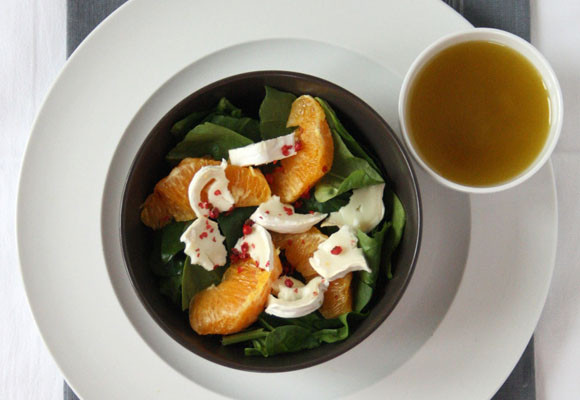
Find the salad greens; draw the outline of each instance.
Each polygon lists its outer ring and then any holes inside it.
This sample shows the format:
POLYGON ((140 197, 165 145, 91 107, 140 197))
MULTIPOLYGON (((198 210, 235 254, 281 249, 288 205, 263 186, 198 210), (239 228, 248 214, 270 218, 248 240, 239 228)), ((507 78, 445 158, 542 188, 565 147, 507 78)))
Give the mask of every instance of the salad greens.
MULTIPOLYGON (((353 279, 353 311, 331 319, 325 319, 319 311, 297 318, 282 319, 262 312, 256 323, 242 332, 222 337, 221 345, 245 344, 245 355, 267 357, 279 354, 300 351, 343 340, 349 336, 353 323, 365 317, 372 306, 373 296, 378 283, 392 278, 391 259, 402 238, 406 218, 404 209, 399 199, 387 184, 383 196, 386 211, 384 220, 370 232, 357 231, 358 242, 371 270, 355 272, 353 279)), ((173 166, 184 158, 210 156, 217 160, 228 159, 228 150, 287 134, 294 130, 285 126, 296 95, 265 86, 265 96, 259 109, 259 120, 247 115, 225 98, 221 99, 213 109, 193 112, 173 125, 171 131, 178 143, 165 157, 173 166)), ((325 112, 334 143, 334 158, 332 168, 313 188, 294 204, 297 212, 304 213, 311 211, 326 213, 337 211, 347 204, 354 189, 386 182, 378 160, 361 145, 344 127, 335 112, 325 100, 316 98, 325 112)), ((193 265, 184 252, 184 245, 179 239, 192 221, 171 223, 155 233, 150 263, 152 272, 159 278, 159 291, 183 310, 187 310, 192 298, 210 285, 218 285, 229 263, 210 272, 198 265, 193 265)), ((242 235, 243 225, 257 207, 243 207, 220 214, 217 219, 228 253, 242 235)), ((336 227, 322 229, 334 231, 336 227)))
POLYGON ((189 157, 202 157, 208 155, 217 160, 225 159, 229 159, 228 150, 248 145, 253 143, 253 141, 232 130, 210 122, 206 122, 198 125, 187 134, 184 139, 173 148, 166 156, 166 160, 173 165, 177 164, 183 159, 189 157))
POLYGON ((324 110, 331 130, 334 143, 334 156, 332 168, 317 184, 315 190, 315 196, 316 200, 322 203, 351 190, 377 184, 383 183, 385 179, 380 175, 379 170, 374 162, 364 151, 361 147, 346 130, 337 118, 335 113, 329 105, 321 99, 317 98, 317 100, 324 110), (357 156, 353 155, 354 152, 357 156))
POLYGON ((243 207, 234 209, 231 213, 220 214, 218 218, 218 224, 223 235, 226 239, 225 240, 226 249, 228 252, 234 247, 238 240, 243 234, 242 229, 245 222, 258 207, 243 207))
POLYGON ((286 128, 286 123, 291 110, 292 104, 296 98, 295 94, 280 91, 276 89, 266 86, 266 95, 259 109, 260 123, 260 129, 261 135, 264 140, 270 139, 292 133, 294 129, 290 128, 286 128))
POLYGON ((191 300, 197 293, 212 285, 212 284, 217 285, 219 284, 226 268, 223 266, 212 271, 208 271, 199 265, 191 264, 189 257, 187 257, 185 263, 182 275, 182 310, 187 310, 191 300))

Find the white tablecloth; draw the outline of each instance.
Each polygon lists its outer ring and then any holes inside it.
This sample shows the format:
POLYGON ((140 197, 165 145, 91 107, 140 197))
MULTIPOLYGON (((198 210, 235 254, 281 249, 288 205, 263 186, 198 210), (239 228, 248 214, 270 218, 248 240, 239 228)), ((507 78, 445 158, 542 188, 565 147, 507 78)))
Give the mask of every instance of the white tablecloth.
MULTIPOLYGON (((15 235, 15 214, 18 177, 21 161, 33 119, 52 82, 65 62, 66 11, 64 0, 0 0, 0 194, 0 346, 0 399, 62 399, 62 377, 41 340, 26 302, 18 264, 15 235)), ((545 55, 552 64, 559 78, 564 93, 565 117, 562 137, 552 158, 556 175, 559 207, 559 240, 557 262, 549 296, 536 332, 536 374, 538 399, 580 399, 580 245, 580 178, 580 23, 580 0, 532 0, 532 41, 545 55)), ((39 271, 47 266, 39 265, 39 271)))

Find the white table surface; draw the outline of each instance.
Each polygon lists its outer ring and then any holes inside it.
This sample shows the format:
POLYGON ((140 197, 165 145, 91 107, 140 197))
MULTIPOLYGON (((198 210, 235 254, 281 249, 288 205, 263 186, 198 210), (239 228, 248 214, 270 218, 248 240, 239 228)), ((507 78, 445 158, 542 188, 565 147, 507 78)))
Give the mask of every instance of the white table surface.
MULTIPOLYGON (((62 377, 39 335, 26 301, 18 264, 15 234, 15 216, 18 176, 23 154, 34 117, 53 81, 65 62, 66 50, 66 9, 64 0, 0 0, 0 222, 0 344, 0 399, 62 399, 62 377)), ((580 243, 580 0, 532 0, 532 41, 552 64, 560 80, 564 95, 565 117, 561 139, 552 157, 557 183, 559 211, 559 242, 555 272, 547 302, 536 331, 536 374, 538 399, 580 399, 580 243)), ((39 273, 48 266, 38 265, 39 273)))

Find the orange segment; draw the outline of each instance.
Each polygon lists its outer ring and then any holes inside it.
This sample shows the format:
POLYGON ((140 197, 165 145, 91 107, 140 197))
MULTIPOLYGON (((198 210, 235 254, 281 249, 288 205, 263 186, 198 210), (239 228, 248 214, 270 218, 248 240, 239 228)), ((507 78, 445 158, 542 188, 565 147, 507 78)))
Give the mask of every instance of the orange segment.
POLYGON ((325 293, 323 305, 319 310, 324 317, 328 319, 335 318, 344 313, 352 311, 352 293, 351 284, 353 275, 352 272, 341 278, 331 281, 326 292, 325 293))
MULTIPOLYGON (((189 205, 188 192, 189 184, 194 176, 202 167, 210 165, 220 165, 219 161, 203 158, 185 158, 168 175, 157 183, 152 194, 144 202, 141 214, 141 219, 144 224, 154 229, 158 229, 168 224, 172 217, 177 221, 184 221, 194 219, 196 215, 189 205)), ((228 165, 226 169, 226 176, 229 181, 228 187, 234 198, 236 207, 255 206, 269 199, 271 192, 268 184, 261 171, 248 167, 241 167, 228 165)))
POLYGON ((329 238, 313 226, 311 229, 303 233, 291 234, 285 234, 272 232, 271 234, 274 245, 278 248, 285 250, 285 256, 289 263, 304 277, 307 282, 318 275, 314 269, 310 265, 309 259, 317 249, 320 243, 329 238))
POLYGON ((309 95, 303 95, 293 102, 287 126, 298 126, 296 137, 302 144, 301 150, 294 156, 281 160, 281 168, 275 169, 272 175, 272 192, 280 197, 282 202, 291 203, 295 201, 306 191, 310 188, 327 172, 331 169, 333 160, 334 146, 330 130, 326 120, 324 111, 317 101, 309 95))
POLYGON ((228 188, 234 198, 236 207, 243 207, 256 206, 268 200, 271 196, 271 190, 266 179, 260 170, 249 167, 244 167, 228 165, 225 172, 226 176, 229 181, 228 188))
MULTIPOLYGON (((329 238, 314 227, 307 232, 295 234, 288 234, 272 233, 272 238, 275 246, 285 250, 285 256, 289 263, 308 281, 319 275, 311 266, 309 260, 312 255, 317 249, 319 244, 329 238)), ((348 273, 345 277, 330 282, 329 287, 325 295, 323 305, 319 310, 325 318, 334 318, 345 312, 352 311, 352 291, 351 287, 352 277, 352 273, 348 273)))
POLYGON ((279 258, 276 254, 274 260, 274 269, 269 272, 256 267, 252 259, 241 260, 231 265, 225 273, 221 283, 217 286, 212 286, 200 292, 191 300, 189 317, 191 326, 200 335, 213 334, 230 334, 238 332, 247 327, 257 320, 259 315, 264 309, 271 287, 272 282, 278 278, 282 270, 279 258))

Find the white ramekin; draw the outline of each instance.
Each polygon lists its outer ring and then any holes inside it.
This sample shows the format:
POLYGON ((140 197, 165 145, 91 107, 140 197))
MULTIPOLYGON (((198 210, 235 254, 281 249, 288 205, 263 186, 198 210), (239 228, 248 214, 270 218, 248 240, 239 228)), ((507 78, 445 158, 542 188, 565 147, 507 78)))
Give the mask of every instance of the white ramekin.
POLYGON ((563 112, 562 93, 556 75, 548 62, 538 50, 526 41, 515 35, 501 30, 486 28, 476 28, 446 36, 436 41, 421 52, 411 65, 404 79, 400 93, 398 107, 399 120, 404 141, 407 147, 417 162, 432 176, 440 183, 455 190, 472 193, 491 193, 511 188, 525 181, 541 168, 549 158, 558 140, 562 126, 563 112), (510 180, 491 186, 469 186, 450 181, 432 169, 421 157, 411 140, 407 124, 406 105, 409 91, 417 75, 425 64, 444 49, 459 43, 470 41, 487 41, 501 44, 509 47, 522 55, 535 66, 541 75, 548 92, 550 100, 550 127, 547 139, 542 150, 528 168, 510 180))

